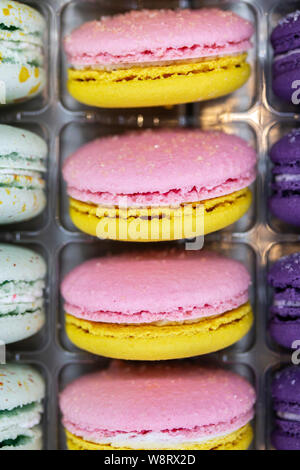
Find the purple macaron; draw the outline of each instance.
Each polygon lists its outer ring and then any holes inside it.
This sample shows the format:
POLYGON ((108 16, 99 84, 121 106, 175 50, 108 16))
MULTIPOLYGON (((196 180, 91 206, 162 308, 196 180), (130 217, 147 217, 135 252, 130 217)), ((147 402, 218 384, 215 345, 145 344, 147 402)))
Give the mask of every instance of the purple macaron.
POLYGON ((270 310, 271 317, 269 325, 269 331, 272 338, 279 344, 291 350, 294 340, 300 340, 300 252, 282 258, 275 263, 271 268, 268 275, 268 283, 274 290, 273 303, 270 310))
POLYGON ((275 427, 271 438, 273 446, 278 450, 300 450, 300 366, 292 366, 286 368, 275 374, 272 384, 272 390, 273 408, 276 414, 275 427))
POLYGON ((299 104, 293 99, 300 95, 297 90, 300 86, 296 82, 300 80, 300 9, 283 18, 273 32, 271 36, 271 42, 274 50, 273 75, 273 90, 276 95, 285 101, 294 102, 294 104, 299 104))
POLYGON ((279 219, 289 224, 296 226, 300 226, 300 128, 294 129, 275 144, 272 148, 270 153, 270 157, 274 165, 273 172, 272 196, 269 202, 270 211, 279 219))

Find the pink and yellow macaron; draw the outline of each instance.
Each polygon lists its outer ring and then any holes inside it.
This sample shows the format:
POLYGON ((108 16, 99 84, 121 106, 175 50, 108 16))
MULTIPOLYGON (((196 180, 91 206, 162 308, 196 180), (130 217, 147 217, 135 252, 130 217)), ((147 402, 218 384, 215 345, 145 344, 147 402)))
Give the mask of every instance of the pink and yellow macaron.
POLYGON ((69 65, 68 87, 71 95, 77 100, 88 105, 111 108, 171 105, 211 99, 229 94, 244 85, 250 76, 250 67, 247 61, 247 52, 251 46, 250 39, 254 32, 253 25, 233 12, 213 8, 205 9, 195 10, 152 10, 132 11, 86 23, 71 33, 65 40, 65 48, 69 65))
POLYGON ((205 368, 195 365, 183 364, 143 365, 137 366, 114 363, 108 369, 81 377, 66 387, 60 398, 60 406, 63 416, 63 424, 66 430, 68 449, 73 450, 245 450, 251 445, 253 433, 250 423, 254 415, 255 392, 252 386, 243 378, 232 372, 216 368, 205 368))
POLYGON ((171 249, 126 253, 89 260, 71 271, 63 281, 61 291, 65 302, 66 322, 66 331, 70 340, 80 348, 98 355, 114 358, 132 360, 164 360, 195 356, 205 354, 225 348, 240 340, 251 328, 253 321, 253 315, 249 299, 250 276, 244 266, 239 262, 206 250, 190 253, 182 250, 171 249))
POLYGON ((217 131, 204 131, 189 129, 162 129, 128 133, 98 139, 83 146, 66 160, 63 167, 63 175, 67 185, 67 191, 70 198, 70 215, 73 222, 81 231, 100 238, 118 240, 144 242, 192 238, 219 230, 235 222, 245 214, 251 205, 251 192, 248 187, 256 178, 256 152, 244 139, 217 131))

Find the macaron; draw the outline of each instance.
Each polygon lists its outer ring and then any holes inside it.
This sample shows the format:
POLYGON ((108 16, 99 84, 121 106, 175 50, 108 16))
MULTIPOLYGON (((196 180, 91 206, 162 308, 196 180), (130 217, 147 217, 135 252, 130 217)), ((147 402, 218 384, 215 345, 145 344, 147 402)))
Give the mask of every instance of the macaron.
POLYGON ((42 450, 43 445, 42 430, 40 424, 43 408, 42 401, 45 396, 45 385, 42 376, 32 367, 22 364, 8 364, 0 366, 0 450, 42 450))
POLYGON ((235 222, 245 214, 251 205, 251 192, 248 187, 256 178, 256 152, 247 142, 236 136, 214 131, 203 131, 192 129, 169 129, 153 130, 138 131, 101 138, 86 144, 67 159, 63 167, 63 175, 67 185, 67 191, 70 198, 70 215, 73 222, 81 231, 100 238, 131 241, 155 241, 191 238, 219 230, 235 222))
POLYGON ((268 275, 268 282, 274 289, 273 303, 270 310, 271 316, 269 327, 271 337, 279 344, 291 350, 293 342, 300 339, 300 296, 299 292, 300 284, 300 252, 281 258, 271 268, 268 275))
POLYGON ((270 157, 274 165, 272 172, 273 173, 272 194, 269 203, 269 207, 274 216, 283 221, 294 226, 300 226, 300 195, 299 191, 300 187, 300 129, 294 129, 278 141, 272 148, 270 153, 270 157))
POLYGON ((300 450, 300 368, 297 366, 292 366, 286 368, 275 374, 271 390, 273 401, 273 408, 276 414, 275 427, 271 438, 273 446, 278 450, 300 450))
POLYGON ((63 424, 66 430, 68 449, 76 450, 247 450, 252 440, 252 428, 250 423, 254 414, 255 392, 251 385, 243 378, 232 372, 216 368, 207 368, 186 364, 133 365, 113 363, 108 369, 81 377, 66 387, 60 397, 60 406, 63 417, 63 424))
POLYGON ((253 24, 232 12, 213 8, 207 9, 195 10, 148 10, 132 11, 83 24, 66 37, 64 44, 69 65, 68 88, 71 95, 77 100, 91 106, 114 108, 124 108, 169 105, 212 99, 232 93, 246 83, 252 70, 247 62, 247 52, 251 47, 250 39, 254 31, 253 24))
POLYGON ((297 10, 281 19, 279 23, 272 33, 271 37, 271 41, 274 51, 273 74, 273 90, 276 95, 283 100, 292 103, 294 94, 300 94, 296 91, 299 87, 296 82, 299 81, 300 67, 300 10, 297 10))
POLYGON ((43 41, 44 33, 46 29, 46 23, 42 15, 30 6, 11 0, 0 0, 0 76, 1 80, 0 93, 0 104, 8 104, 15 103, 30 99, 40 93, 45 86, 46 78, 44 62, 43 41))
POLYGON ((43 177, 46 171, 47 146, 45 141, 37 135, 27 130, 5 125, 0 125, 0 225, 27 221, 39 215, 44 209, 46 205, 45 185, 45 181, 43 177))
POLYGON ((16 342, 32 336, 42 328, 45 322, 44 302, 43 291, 45 286, 46 266, 44 259, 37 253, 29 249, 14 245, 0 244, 0 340, 6 344, 16 342))
POLYGON ((249 330, 253 321, 253 315, 249 300, 248 290, 250 283, 250 277, 245 267, 239 262, 209 251, 202 251, 190 253, 177 249, 125 253, 93 259, 85 262, 70 272, 63 281, 61 289, 66 315, 66 331, 70 340, 80 348, 99 355, 113 358, 135 360, 162 360, 189 357, 208 353, 228 347, 242 338, 249 330))

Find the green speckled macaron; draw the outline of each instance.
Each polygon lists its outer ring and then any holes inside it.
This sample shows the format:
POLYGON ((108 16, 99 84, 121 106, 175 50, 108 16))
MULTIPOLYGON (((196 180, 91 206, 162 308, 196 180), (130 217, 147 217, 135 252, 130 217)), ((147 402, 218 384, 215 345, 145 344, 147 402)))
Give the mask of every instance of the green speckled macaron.
POLYGON ((46 27, 46 23, 42 15, 30 6, 15 1, 7 0, 0 0, 0 104, 11 104, 29 99, 37 95, 43 90, 46 81, 44 63, 43 38, 46 27))
POLYGON ((44 174, 46 170, 47 146, 44 140, 37 135, 29 131, 6 125, 0 125, 0 225, 26 221, 31 219, 38 215, 44 210, 46 203, 44 174))
POLYGON ((41 450, 43 446, 42 439, 42 432, 40 424, 41 418, 41 413, 43 412, 42 401, 45 396, 45 386, 44 381, 40 374, 33 368, 29 366, 21 364, 9 364, 0 366, 0 450, 41 450))
POLYGON ((46 265, 44 260, 40 255, 29 249, 14 245, 0 244, 0 340, 6 344, 12 343, 22 340, 31 336, 38 332, 43 326, 45 321, 44 302, 44 293, 46 270, 46 265))

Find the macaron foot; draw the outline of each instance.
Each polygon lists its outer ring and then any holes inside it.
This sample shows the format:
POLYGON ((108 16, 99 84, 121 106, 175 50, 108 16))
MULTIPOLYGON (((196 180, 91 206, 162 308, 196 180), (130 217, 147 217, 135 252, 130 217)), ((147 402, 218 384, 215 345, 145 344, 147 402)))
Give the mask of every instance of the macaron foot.
MULTIPOLYGON (((152 447, 147 447, 147 450, 247 450, 251 444, 253 437, 253 431, 251 425, 247 423, 247 425, 236 431, 228 435, 209 440, 200 444, 194 443, 185 443, 173 447, 163 448, 154 442, 152 447)), ((69 450, 134 450, 128 447, 115 447, 108 444, 98 444, 87 441, 65 430, 67 439, 67 445, 69 450)), ((137 450, 146 450, 141 448, 137 450)))

